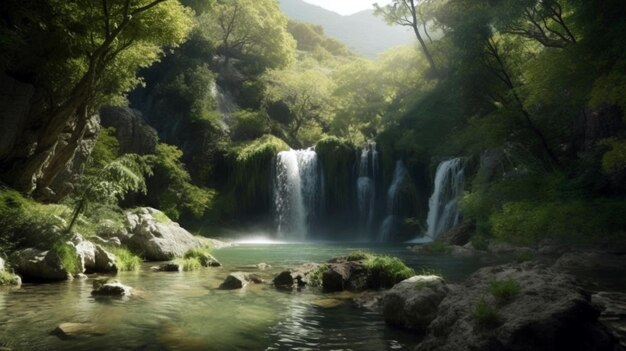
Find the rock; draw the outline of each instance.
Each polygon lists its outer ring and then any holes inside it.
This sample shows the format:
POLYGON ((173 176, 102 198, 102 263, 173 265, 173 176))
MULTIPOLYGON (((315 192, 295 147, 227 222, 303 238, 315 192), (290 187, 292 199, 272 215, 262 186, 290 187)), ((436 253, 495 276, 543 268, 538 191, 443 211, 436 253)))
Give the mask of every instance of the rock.
POLYGON ((122 284, 116 280, 108 280, 104 281, 94 281, 93 285, 93 289, 91 293, 94 296, 101 296, 122 297, 126 297, 131 296, 132 288, 129 287, 122 284))
POLYGON ((115 134, 119 144, 121 153, 154 154, 158 143, 158 136, 156 130, 149 126, 145 121, 140 111, 126 107, 103 106, 99 111, 102 127, 115 127, 115 134))
POLYGON ((221 263, 211 255, 207 253, 203 253, 199 256, 197 256, 197 258, 200 263, 203 267, 220 267, 221 263))
POLYGON ((101 336, 106 334, 106 330, 100 326, 90 323, 62 323, 51 333, 62 338, 70 337, 87 336, 101 336))
POLYGON ((295 281, 295 280, 292 275, 292 271, 284 271, 280 273, 273 279, 273 285, 278 288, 282 288, 289 289, 293 288, 295 281))
POLYGON ((74 245, 78 259, 80 267, 78 271, 82 273, 86 271, 95 272, 96 258, 96 247, 93 243, 89 241, 84 239, 81 234, 75 234, 71 240, 70 244, 74 245))
POLYGON ((488 251, 495 254, 504 255, 521 255, 519 254, 528 255, 534 255, 535 251, 528 247, 524 247, 514 246, 510 244, 493 240, 490 240, 488 247, 488 251))
POLYGON ((623 271, 626 267, 626 256, 612 254, 602 251, 579 251, 577 252, 569 252, 562 255, 553 266, 554 269, 562 270, 570 272, 583 270, 592 271, 614 270, 623 271))
POLYGON ((395 326, 416 331, 420 333, 426 332, 428 325, 436 318, 439 305, 448 293, 449 289, 444 281, 441 277, 433 275, 415 276, 405 280, 397 284, 384 294, 383 301, 383 312, 386 323, 395 326))
POLYGON ((241 289, 247 285, 251 282, 256 284, 260 284, 264 282, 258 275, 252 274, 247 274, 243 272, 234 272, 229 274, 222 284, 219 287, 219 289, 228 290, 241 289))
POLYGON ((367 291, 356 297, 353 300, 358 307, 376 311, 380 310, 382 308, 382 304, 384 293, 381 291, 367 291))
POLYGON ((339 299, 330 298, 326 298, 324 299, 317 299, 312 301, 311 304, 322 308, 332 308, 336 307, 345 303, 345 300, 339 299))
POLYGON ((19 287, 22 283, 21 277, 17 275, 7 272, 0 272, 0 282, 0 286, 6 285, 7 286, 17 286, 19 287))
POLYGON ((599 292, 591 296, 593 304, 599 307, 602 311, 599 319, 601 323, 607 327, 607 328, 618 341, 622 347, 626 348, 626 293, 612 292, 599 292))
POLYGON ((229 290, 240 289, 246 286, 249 282, 245 273, 241 272, 233 272, 235 273, 230 273, 224 281, 218 288, 225 290, 229 290))
POLYGON ((325 292, 332 292, 343 291, 346 287, 351 275, 351 268, 349 264, 332 264, 322 275, 322 287, 325 292))
POLYGON ((266 270, 271 268, 271 265, 270 265, 266 263, 260 263, 255 266, 260 270, 266 270))
POLYGON ((120 238, 125 245, 135 252, 141 252, 147 260, 156 261, 164 261, 183 256, 188 250, 196 248, 201 248, 205 246, 203 242, 184 229, 180 227, 178 223, 171 221, 160 211, 150 208, 140 208, 126 213, 126 219, 129 236, 120 238))
POLYGON ((439 305, 437 316, 428 327, 428 333, 416 350, 483 350, 487 351, 504 350, 526 351, 537 350, 613 350, 615 341, 598 321, 599 311, 591 304, 589 294, 579 287, 573 277, 551 270, 530 262, 483 268, 475 273, 458 289, 452 289, 439 305), (520 289, 506 300, 494 296, 489 288, 493 281, 503 281, 508 280, 515 282, 520 289))
POLYGON ((52 281, 67 280, 71 275, 63 266, 57 254, 51 251, 43 251, 31 248, 17 251, 12 254, 9 259, 16 271, 25 277, 40 280, 50 280, 52 281))
POLYGON ((450 255, 455 256, 467 257, 476 255, 477 254, 476 250, 474 250, 470 247, 453 245, 451 246, 450 247, 450 255))
POLYGON ((114 273, 118 272, 117 262, 116 260, 116 256, 106 251, 103 247, 99 245, 95 245, 96 250, 95 251, 95 257, 94 272, 103 273, 114 273))
POLYGON ((0 272, 4 272, 5 270, 5 262, 2 258, 1 256, 0 259, 0 272))
POLYGON ((119 238, 117 237, 112 237, 105 239, 99 236, 95 236, 91 239, 96 243, 101 245, 105 245, 117 247, 121 246, 121 242, 119 238))
POLYGON ((86 274, 82 273, 78 273, 74 275, 74 279, 84 280, 89 278, 88 277, 86 274))
POLYGON ((158 266, 152 267, 152 270, 156 271, 165 272, 178 272, 182 271, 182 267, 178 264, 173 262, 167 262, 169 263, 165 263, 158 266))
POLYGON ((24 83, 10 77, 3 73, 0 76, 0 159, 4 159, 13 151, 28 121, 28 112, 31 105, 31 101, 34 91, 33 85, 24 83))
POLYGON ((472 235, 475 232, 476 228, 475 224, 471 222, 463 222, 463 223, 454 227, 445 233, 441 234, 438 240, 441 240, 449 245, 454 245, 461 246, 465 245, 469 242, 472 235))

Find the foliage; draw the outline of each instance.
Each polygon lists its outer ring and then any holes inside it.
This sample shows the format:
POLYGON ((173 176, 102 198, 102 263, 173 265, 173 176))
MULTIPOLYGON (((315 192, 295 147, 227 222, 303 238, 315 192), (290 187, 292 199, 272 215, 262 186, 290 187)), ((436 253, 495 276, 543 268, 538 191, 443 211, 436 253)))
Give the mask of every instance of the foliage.
POLYGON ((323 274, 329 270, 330 266, 327 264, 324 264, 320 265, 314 270, 307 275, 308 281, 310 286, 312 286, 317 287, 322 286, 323 278, 323 274))
POLYGON ((389 288, 401 281, 409 278, 415 275, 415 271, 404 264, 399 258, 387 256, 374 256, 366 261, 365 265, 372 273, 376 277, 375 280, 379 282, 381 287, 389 288))
POLYGON ((349 215, 351 210, 352 204, 351 200, 354 190, 353 186, 352 170, 344 165, 352 165, 356 161, 355 150, 354 146, 350 143, 336 137, 327 137, 317 142, 315 149, 322 166, 323 175, 326 183, 326 187, 324 197, 327 200, 325 205, 328 213, 332 213, 338 217, 349 215))
POLYGON ((19 281, 15 274, 5 271, 0 271, 0 286, 11 285, 15 285, 19 281))
POLYGON ((360 251, 353 251, 349 253, 346 257, 347 261, 359 261, 371 259, 374 255, 371 252, 359 250, 360 251))
POLYGON ((240 111, 234 114, 235 123, 231 132, 231 138, 235 141, 240 141, 257 139, 270 132, 269 127, 268 118, 259 112, 244 110, 245 111, 240 111))
POLYGON ((78 255, 74 246, 66 242, 57 242, 52 246, 51 251, 55 253, 59 258, 62 265, 70 274, 75 274, 80 273, 80 265, 78 255))
POLYGON ((497 326, 500 322, 500 316, 495 308, 486 301, 485 298, 481 298, 481 299, 475 307, 472 312, 472 316, 477 320, 479 324, 488 328, 492 328, 497 326))
POLYGON ((183 271, 196 271, 202 268, 202 267, 201 263, 199 259, 195 257, 186 257, 182 259, 177 259, 175 262, 181 266, 183 271))
POLYGON ((489 287, 489 291, 498 301, 502 303, 509 302, 517 296, 520 292, 521 288, 518 282, 510 278, 502 280, 494 280, 490 282, 489 287))
POLYGON ((626 168, 626 141, 624 140, 613 139, 603 140, 602 144, 606 145, 611 149, 605 153, 602 158, 602 168, 605 173, 610 174, 615 174, 624 171, 626 168))
POLYGON ((116 259, 116 264, 119 271, 138 271, 140 268, 143 261, 140 257, 134 254, 127 249, 123 247, 107 247, 108 251, 115 255, 116 259))

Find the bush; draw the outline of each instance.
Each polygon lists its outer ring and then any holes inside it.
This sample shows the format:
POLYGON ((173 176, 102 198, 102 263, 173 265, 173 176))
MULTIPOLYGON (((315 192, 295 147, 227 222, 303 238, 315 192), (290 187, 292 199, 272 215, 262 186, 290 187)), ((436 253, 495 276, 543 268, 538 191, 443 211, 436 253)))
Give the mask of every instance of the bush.
POLYGON ((247 111, 240 111, 234 114, 235 124, 232 130, 232 139, 236 141, 241 140, 252 140, 260 137, 269 132, 268 119, 261 112, 247 111))
POLYGON ((369 252, 365 251, 358 250, 360 251, 354 251, 349 253, 346 257, 347 261, 357 261, 366 260, 371 258, 375 255, 369 252))
POLYGON ((379 282, 380 287, 388 288, 403 280, 407 279, 415 275, 415 271, 407 266, 399 259, 395 257, 385 256, 373 256, 365 262, 365 266, 370 269, 375 280, 379 282))
POLYGON ((116 259, 116 263, 119 271, 138 271, 140 268, 143 261, 140 257, 134 254, 125 248, 119 247, 108 247, 107 250, 115 255, 116 259))
POLYGON ((480 325, 491 328, 499 325, 500 321, 500 317, 496 309, 492 306, 483 298, 481 299, 473 310, 472 313, 473 317, 477 320, 480 325))
POLYGON ((507 279, 498 281, 496 280, 490 282, 489 289, 490 293, 501 303, 505 303, 510 301, 518 295, 521 289, 520 285, 514 279, 507 279))

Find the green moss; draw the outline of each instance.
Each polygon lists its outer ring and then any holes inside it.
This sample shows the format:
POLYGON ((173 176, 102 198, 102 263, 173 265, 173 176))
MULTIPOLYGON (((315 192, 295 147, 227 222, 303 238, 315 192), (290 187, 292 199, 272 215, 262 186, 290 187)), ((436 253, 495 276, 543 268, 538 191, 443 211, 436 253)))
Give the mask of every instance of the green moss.
POLYGON ((357 261, 366 260, 371 258, 374 256, 371 252, 359 250, 357 251, 353 251, 349 253, 345 258, 349 261, 357 261))
POLYGON ((407 279, 415 275, 415 271, 404 264, 399 258, 387 256, 374 256, 365 261, 365 265, 371 272, 374 280, 382 287, 388 288, 403 280, 407 279))
POLYGON ((9 272, 4 271, 0 271, 0 286, 9 285, 17 285, 18 281, 19 281, 16 275, 9 272))
POLYGON ((415 286, 416 289, 421 289, 435 287, 439 285, 438 281, 436 280, 432 280, 430 281, 420 281, 416 282, 414 286, 415 286))
POLYGON ((160 223, 164 223, 166 224, 172 222, 172 221, 165 213, 161 212, 157 212, 154 216, 155 220, 160 223))
POLYGON ((514 299, 519 293, 521 289, 520 285, 514 280, 509 278, 507 279, 498 281, 496 280, 490 282, 489 289, 490 292, 499 302, 504 303, 508 302, 514 299))
POLYGON ((311 286, 316 286, 314 287, 322 286, 323 275, 325 272, 329 270, 330 266, 327 264, 323 264, 319 266, 314 270, 308 274, 308 279, 310 287, 311 286))
POLYGON ((115 255, 116 259, 116 263, 119 271, 138 271, 140 268, 143 261, 140 257, 134 254, 127 249, 122 247, 108 247, 107 250, 115 255))
POLYGON ((51 250, 57 254, 63 266, 69 273, 73 274, 82 273, 80 270, 80 265, 77 253, 75 247, 65 242, 59 242, 54 245, 51 250))
POLYGON ((315 148, 318 158, 323 166, 323 172, 326 188, 325 197, 327 210, 336 214, 342 215, 353 210, 352 201, 354 193, 353 174, 353 168, 346 165, 353 165, 356 160, 355 146, 350 143, 335 137, 328 137, 321 140, 316 144, 315 148))
POLYGON ((481 299, 472 311, 472 314, 479 324, 486 327, 491 328, 495 327, 500 324, 500 317, 495 307, 491 305, 483 298, 481 299))

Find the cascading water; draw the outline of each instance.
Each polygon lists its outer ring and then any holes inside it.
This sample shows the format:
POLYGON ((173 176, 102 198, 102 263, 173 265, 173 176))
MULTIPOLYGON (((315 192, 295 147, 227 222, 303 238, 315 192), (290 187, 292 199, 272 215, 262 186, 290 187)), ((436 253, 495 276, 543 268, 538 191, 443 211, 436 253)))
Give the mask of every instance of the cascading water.
POLYGON ((320 189, 321 184, 316 151, 309 149, 305 150, 293 150, 281 152, 277 155, 274 184, 274 207, 276 218, 278 236, 283 239, 287 239, 295 241, 307 240, 309 224, 315 219, 315 211, 319 203, 320 189))
POLYGON ((387 216, 383 222, 379 231, 378 242, 384 242, 389 241, 393 230, 398 226, 400 220, 398 216, 399 205, 398 196, 401 186, 408 174, 407 170, 402 160, 398 160, 395 167, 392 182, 387 193, 387 216))
POLYGON ((427 219, 427 231, 426 235, 428 239, 433 240, 439 235, 450 229, 458 224, 460 217, 458 206, 458 200, 464 189, 464 166, 460 157, 442 162, 438 167, 435 175, 434 190, 429 202, 429 211, 427 219))
POLYGON ((357 201, 359 220, 359 229, 361 233, 362 239, 370 239, 370 236, 374 222, 375 216, 376 184, 376 179, 378 164, 378 153, 375 142, 369 142, 361 151, 359 162, 359 166, 357 182, 357 201))

